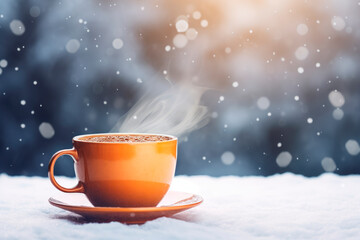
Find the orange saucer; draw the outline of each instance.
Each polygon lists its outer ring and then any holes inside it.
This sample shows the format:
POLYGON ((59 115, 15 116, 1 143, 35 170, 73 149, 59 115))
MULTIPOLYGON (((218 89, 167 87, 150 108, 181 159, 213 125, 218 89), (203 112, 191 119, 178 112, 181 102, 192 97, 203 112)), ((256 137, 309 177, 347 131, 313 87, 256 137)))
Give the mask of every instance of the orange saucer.
POLYGON ((52 205, 71 212, 78 214, 91 221, 97 221, 104 222, 117 221, 130 224, 141 223, 161 217, 167 217, 177 213, 194 207, 202 203, 203 201, 202 197, 198 195, 182 192, 169 191, 164 197, 157 207, 137 207, 133 208, 111 207, 94 207, 88 200, 84 194, 72 193, 74 194, 65 194, 57 199, 53 198, 49 198, 49 201, 52 205))

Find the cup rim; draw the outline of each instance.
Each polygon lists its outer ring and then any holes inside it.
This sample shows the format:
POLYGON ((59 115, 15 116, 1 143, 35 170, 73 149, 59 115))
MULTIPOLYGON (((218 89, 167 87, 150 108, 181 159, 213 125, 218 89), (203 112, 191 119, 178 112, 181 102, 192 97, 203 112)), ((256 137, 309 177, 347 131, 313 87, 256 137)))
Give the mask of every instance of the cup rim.
POLYGON ((73 142, 77 142, 93 144, 140 144, 159 143, 164 143, 173 141, 177 141, 179 139, 175 136, 166 134, 150 133, 130 133, 125 132, 121 133, 100 133, 88 134, 78 135, 72 138, 73 142), (87 141, 80 138, 92 136, 102 136, 104 135, 149 135, 164 136, 172 138, 170 140, 160 141, 136 142, 95 142, 87 141))

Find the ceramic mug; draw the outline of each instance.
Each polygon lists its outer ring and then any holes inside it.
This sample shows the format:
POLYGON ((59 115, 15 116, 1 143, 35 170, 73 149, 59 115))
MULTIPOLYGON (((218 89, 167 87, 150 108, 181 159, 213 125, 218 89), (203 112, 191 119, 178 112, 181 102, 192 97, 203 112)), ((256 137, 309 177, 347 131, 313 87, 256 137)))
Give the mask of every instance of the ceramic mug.
POLYGON ((170 138, 170 140, 162 141, 134 142, 130 143, 124 142, 96 142, 86 141, 86 138, 113 135, 160 135, 158 134, 92 134, 73 137, 73 148, 59 151, 53 155, 49 163, 48 171, 49 177, 53 185, 58 189, 64 192, 71 193, 84 193, 94 206, 113 207, 154 207, 160 202, 168 190, 174 175, 175 171, 177 155, 177 138, 173 136, 162 135, 170 138), (54 177, 54 166, 57 159, 63 155, 69 155, 73 157, 75 172, 79 183, 73 188, 65 188, 58 184, 54 177))

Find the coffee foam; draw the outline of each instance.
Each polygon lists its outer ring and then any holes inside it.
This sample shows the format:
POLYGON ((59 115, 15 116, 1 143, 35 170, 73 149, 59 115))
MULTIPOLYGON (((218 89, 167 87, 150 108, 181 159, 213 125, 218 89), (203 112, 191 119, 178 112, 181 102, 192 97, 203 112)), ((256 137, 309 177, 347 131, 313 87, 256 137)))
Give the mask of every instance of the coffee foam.
POLYGON ((96 136, 92 136, 81 138, 81 140, 89 142, 110 143, 126 143, 147 142, 155 142, 168 141, 172 139, 171 137, 159 135, 132 135, 126 134, 128 135, 112 135, 96 136))

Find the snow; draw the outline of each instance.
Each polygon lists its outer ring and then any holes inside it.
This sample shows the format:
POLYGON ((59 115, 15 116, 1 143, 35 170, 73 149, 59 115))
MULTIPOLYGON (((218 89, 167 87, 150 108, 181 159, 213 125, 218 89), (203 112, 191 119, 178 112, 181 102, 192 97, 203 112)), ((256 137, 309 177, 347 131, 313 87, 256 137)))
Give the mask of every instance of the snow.
POLYGON ((186 36, 188 39, 189 40, 195 40, 198 34, 197 30, 193 28, 189 28, 186 32, 186 36))
POLYGON ((349 139, 345 144, 345 147, 347 151, 349 154, 354 156, 359 154, 360 152, 360 147, 357 141, 353 139, 349 139))
POLYGON ((268 108, 270 105, 270 100, 266 97, 260 97, 257 101, 257 105, 259 109, 264 110, 268 109, 268 108))
POLYGON ((117 50, 122 48, 124 44, 122 39, 118 38, 117 38, 113 40, 112 45, 114 49, 118 49, 117 50))
POLYGON ((30 8, 29 13, 33 18, 36 18, 40 15, 41 11, 39 7, 38 6, 34 6, 30 8))
POLYGON ((235 155, 230 151, 228 151, 224 152, 221 156, 221 159, 222 163, 226 165, 230 165, 234 163, 235 159, 235 155))
POLYGON ((345 102, 345 99, 341 92, 337 91, 338 90, 334 90, 330 92, 328 96, 330 103, 335 107, 339 108, 343 106, 345 102))
POLYGON ((338 16, 334 16, 331 21, 332 25, 333 28, 337 31, 341 31, 345 28, 346 24, 343 18, 338 16))
POLYGON ((326 172, 332 172, 336 170, 336 165, 335 161, 331 158, 330 157, 326 157, 322 159, 321 164, 323 168, 326 172))
POLYGON ((194 13, 193 11, 193 18, 197 20, 199 20, 201 17, 201 13, 199 11, 195 11, 194 13))
POLYGON ((298 25, 296 30, 298 34, 302 36, 307 34, 308 32, 308 27, 307 25, 302 23, 303 24, 300 24, 298 25))
POLYGON ((76 39, 71 39, 66 43, 65 47, 66 51, 72 54, 76 53, 79 50, 80 46, 80 42, 76 39))
POLYGON ((184 19, 179 19, 176 23, 175 25, 177 30, 177 32, 186 32, 189 27, 189 26, 188 22, 184 19))
POLYGON ((168 52, 171 50, 171 46, 167 45, 165 47, 165 51, 168 52))
POLYGON ((231 49, 230 47, 226 47, 225 49, 225 53, 228 54, 230 54, 232 50, 231 49))
POLYGON ((281 152, 278 156, 277 155, 276 162, 279 167, 287 167, 290 163, 292 159, 292 155, 288 152, 286 151, 281 152))
POLYGON ((16 19, 11 21, 9 26, 10 28, 10 29, 14 35, 20 36, 20 35, 24 34, 25 30, 25 27, 23 23, 22 22, 22 21, 16 19))
POLYGON ((201 19, 200 25, 204 28, 206 28, 208 25, 208 21, 204 19, 202 21, 201 19))
POLYGON ((6 68, 8 64, 7 60, 5 59, 1 59, 0 62, 0 67, 2 68, 6 68))
MULTIPOLYGON (((34 177, 10 177, 6 175, 0 175, 0 184, 3 194, 0 195, 0 239, 117 239, 121 236, 125 239, 257 239, 357 239, 360 234, 360 221, 359 210, 360 192, 355 190, 360 183, 360 176, 339 176, 332 174, 324 174, 314 179, 288 173, 269 177, 238 177, 232 176, 217 178, 205 176, 176 176, 173 182, 172 189, 200 194, 204 199, 204 203, 197 207, 169 218, 160 218, 142 225, 127 225, 115 222, 109 223, 88 223, 79 216, 51 206, 46 200, 50 197, 59 194, 46 178, 34 177)), ((76 180, 63 177, 57 179, 65 185, 74 184, 76 180)))
POLYGON ((43 137, 47 139, 51 139, 55 134, 55 131, 53 127, 50 123, 46 122, 42 122, 39 126, 39 131, 42 136, 43 137))
POLYGON ((334 119, 339 120, 341 120, 343 118, 344 114, 345 113, 341 110, 343 109, 337 108, 335 109, 334 110, 332 114, 334 119))
POLYGON ((295 56, 298 60, 302 61, 306 59, 308 57, 309 53, 308 49, 306 47, 302 46, 301 46, 297 48, 295 52, 295 56))
POLYGON ((183 48, 187 45, 188 41, 187 37, 183 34, 177 34, 173 39, 173 43, 175 47, 179 48, 183 48))

